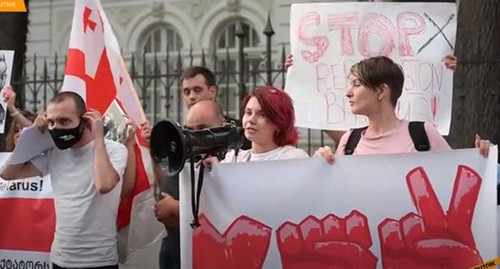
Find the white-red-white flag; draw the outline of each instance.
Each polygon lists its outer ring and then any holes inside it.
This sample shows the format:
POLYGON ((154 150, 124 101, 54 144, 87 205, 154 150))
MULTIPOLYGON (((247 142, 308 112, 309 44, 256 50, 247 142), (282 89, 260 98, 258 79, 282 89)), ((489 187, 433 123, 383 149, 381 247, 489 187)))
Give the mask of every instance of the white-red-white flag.
MULTIPOLYGON (((117 101, 127 115, 138 124, 146 120, 143 110, 121 55, 118 42, 99 0, 77 0, 75 4, 74 14, 64 80, 62 90, 76 92, 83 96, 89 109, 95 109, 104 114, 113 100, 117 101)), ((138 132, 137 137, 138 144, 135 149, 137 163, 137 171, 135 188, 130 196, 123 198, 120 207, 117 223, 120 230, 119 251, 121 263, 126 260, 139 250, 162 238, 165 232, 163 225, 156 220, 152 209, 155 203, 153 187, 154 183, 151 159, 146 145, 138 132)))
MULTIPOLYGON (((41 178, 39 177, 10 181, 5 181, 0 178, 0 210, 1 214, 0 225, 0 268, 50 268, 50 249, 54 237, 55 221, 55 214, 50 177, 41 178)), ((11 153, 0 153, 0 166, 3 166, 11 153)))

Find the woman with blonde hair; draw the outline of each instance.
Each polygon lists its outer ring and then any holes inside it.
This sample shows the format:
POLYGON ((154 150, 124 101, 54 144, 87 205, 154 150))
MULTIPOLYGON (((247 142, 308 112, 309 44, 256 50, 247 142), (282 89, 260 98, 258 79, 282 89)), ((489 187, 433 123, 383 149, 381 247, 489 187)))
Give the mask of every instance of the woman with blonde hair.
MULTIPOLYGON (((406 153, 421 151, 414 142, 410 130, 410 122, 397 117, 395 110, 398 100, 402 93, 404 81, 404 75, 402 67, 386 56, 378 56, 362 60, 351 67, 346 92, 346 96, 353 114, 366 116, 368 120, 368 125, 358 133, 358 139, 356 144, 350 143, 353 139, 351 135, 355 130, 348 131, 342 136, 336 151, 337 155, 351 155, 406 153)), ((429 143, 426 150, 433 151, 450 150, 451 148, 437 130, 435 126, 430 123, 421 123, 429 143)), ((329 163, 334 163, 334 155, 329 145, 318 149, 313 156, 324 156, 329 163)), ((481 139, 477 134, 475 144, 481 155, 488 156, 490 141, 481 139)))

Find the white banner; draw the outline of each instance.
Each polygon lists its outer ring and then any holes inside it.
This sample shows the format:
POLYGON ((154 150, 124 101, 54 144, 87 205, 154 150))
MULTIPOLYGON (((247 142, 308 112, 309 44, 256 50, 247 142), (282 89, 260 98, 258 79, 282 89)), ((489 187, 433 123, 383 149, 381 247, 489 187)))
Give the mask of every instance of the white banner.
MULTIPOLYGON (((50 176, 47 176, 43 178, 37 177, 31 178, 18 180, 6 181, 0 178, 0 198, 28 198, 41 199, 43 198, 52 199, 53 197, 52 189, 50 180, 50 176)), ((7 160, 11 153, 0 153, 0 164, 4 164, 7 160)))
POLYGON ((192 219, 189 169, 184 169, 181 176, 181 242, 182 268, 338 268, 405 268, 467 268, 497 257, 496 196, 497 148, 493 147, 488 159, 481 157, 476 149, 389 155, 338 156, 334 165, 329 165, 322 158, 265 162, 254 162, 216 165, 205 177, 200 203, 200 227, 192 230, 189 224, 192 219))
POLYGON ((50 185, 50 177, 46 176, 48 177, 42 178, 38 177, 29 179, 16 180, 10 181, 6 181, 0 178, 0 198, 47 198, 52 199, 52 191, 50 185))
POLYGON ((293 98, 295 106, 297 126, 321 129, 344 130, 366 124, 366 117, 352 115, 345 93, 350 67, 361 59, 381 55, 388 56, 403 67, 405 75, 405 82, 402 95, 396 108, 399 117, 407 120, 432 122, 436 124, 441 134, 448 135, 451 118, 452 92, 452 71, 444 67, 443 60, 446 55, 452 53, 455 42, 456 28, 456 5, 451 3, 310 3, 310 4, 292 4, 290 19, 290 37, 293 66, 288 70, 286 90, 293 98))
MULTIPOLYGON (((50 175, 43 178, 37 177, 19 180, 7 181, 0 178, 0 210, 2 217, 0 223, 0 268, 50 268, 50 250, 54 235, 55 225, 55 214, 53 197, 53 193, 50 180, 50 175)), ((10 153, 0 153, 0 165, 2 168, 10 153)))
POLYGON ((49 254, 44 252, 24 251, 15 251, 1 250, 0 248, 0 268, 5 269, 9 268, 16 269, 24 268, 27 269, 50 269, 51 267, 50 265, 49 254))

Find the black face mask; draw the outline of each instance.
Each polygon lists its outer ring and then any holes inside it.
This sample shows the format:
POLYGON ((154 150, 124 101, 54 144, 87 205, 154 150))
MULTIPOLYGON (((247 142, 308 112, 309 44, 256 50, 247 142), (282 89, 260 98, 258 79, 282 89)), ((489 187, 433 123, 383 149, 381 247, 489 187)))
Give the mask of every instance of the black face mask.
POLYGON ((77 127, 69 129, 55 128, 51 130, 49 130, 49 132, 57 148, 61 150, 67 149, 71 147, 77 143, 82 137, 83 133, 83 127, 82 129, 83 121, 80 121, 80 123, 77 127))

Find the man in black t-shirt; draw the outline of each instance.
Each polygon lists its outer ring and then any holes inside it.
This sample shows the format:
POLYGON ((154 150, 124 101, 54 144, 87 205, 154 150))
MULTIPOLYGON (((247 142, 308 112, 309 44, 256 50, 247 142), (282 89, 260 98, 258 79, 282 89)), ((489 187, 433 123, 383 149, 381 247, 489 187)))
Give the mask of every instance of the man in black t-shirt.
MULTIPOLYGON (((180 268, 180 245, 179 222, 179 180, 178 175, 171 177, 162 176, 162 185, 163 199, 158 202, 155 207, 155 214, 158 220, 164 224, 167 230, 168 234, 163 240, 160 252, 160 269, 180 268)), ((221 109, 214 101, 208 100, 196 102, 187 112, 185 124, 185 128, 196 131, 220 126, 226 122, 221 109)))
MULTIPOLYGON (((217 92, 217 88, 214 75, 208 68, 200 66, 196 66, 185 69, 181 76, 182 88, 181 89, 183 100, 188 110, 186 117, 186 126, 195 129, 199 129, 205 126, 210 127, 212 122, 216 117, 219 122, 217 115, 222 115, 222 110, 215 102, 217 92), (200 110, 191 111, 191 108, 196 107, 199 102, 202 108, 206 108, 207 111, 200 110), (191 117, 202 117, 197 121, 201 124, 200 126, 192 125, 196 123, 191 117)), ((164 176, 159 175, 157 167, 156 169, 157 177, 161 178, 161 188, 167 195, 156 204, 155 209, 155 214, 159 220, 164 224, 167 229, 168 234, 163 240, 160 255, 160 269, 173 269, 180 268, 180 240, 178 227, 179 223, 178 217, 165 218, 165 216, 170 215, 172 210, 178 205, 179 193, 178 176, 169 178, 164 176)), ((240 127, 242 122, 224 116, 222 121, 229 122, 233 121, 240 127)), ((247 149, 251 148, 251 142, 246 139, 242 149, 247 149)))

